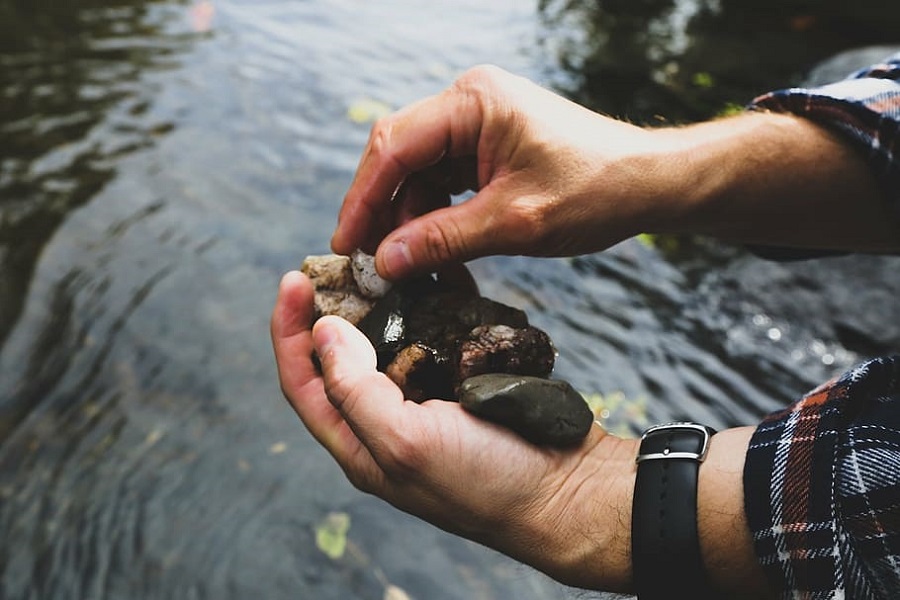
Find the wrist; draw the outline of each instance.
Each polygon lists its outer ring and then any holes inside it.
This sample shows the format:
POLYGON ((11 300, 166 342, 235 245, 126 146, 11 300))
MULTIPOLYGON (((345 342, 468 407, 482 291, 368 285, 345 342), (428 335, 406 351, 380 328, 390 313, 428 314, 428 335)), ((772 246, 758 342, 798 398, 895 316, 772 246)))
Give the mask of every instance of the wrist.
POLYGON ((774 596, 767 583, 767 579, 758 562, 753 547, 753 541, 746 519, 744 505, 743 469, 747 450, 755 427, 742 427, 723 430, 712 437, 707 457, 699 470, 698 491, 698 531, 701 553, 708 580, 712 588, 729 598, 765 598, 774 596))
MULTIPOLYGON (((548 486, 550 496, 534 512, 514 551, 508 552, 566 584, 582 588, 624 593, 633 592, 631 543, 632 506, 637 467, 635 462, 640 440, 619 438, 596 428, 586 442, 588 447, 575 470, 567 473, 563 480, 548 486)), ((723 430, 711 438, 707 457, 699 469, 697 501, 697 524, 701 555, 710 585, 725 597, 756 598, 773 596, 756 558, 744 511, 743 492, 743 465, 753 427, 723 430)))
POLYGON ((595 427, 597 439, 588 441, 593 445, 580 462, 578 468, 566 477, 536 520, 540 533, 533 538, 544 542, 546 565, 535 565, 565 584, 583 588, 619 592, 631 591, 630 533, 631 505, 635 475, 634 462, 639 440, 618 438, 595 427))
MULTIPOLYGON (((565 546, 556 550, 557 566, 556 577, 568 584, 586 588, 618 592, 633 592, 632 549, 632 508, 637 470, 636 461, 640 440, 619 438, 605 434, 582 463, 581 473, 566 480, 578 492, 569 496, 569 508, 560 521, 544 523, 565 546), (566 520, 575 528, 556 527, 566 520)), ((758 598, 773 597, 766 578, 756 558, 744 511, 743 488, 743 469, 746 453, 754 428, 745 427, 724 430, 711 437, 705 461, 700 464, 697 487, 697 530, 703 567, 711 588, 730 598, 758 598)))

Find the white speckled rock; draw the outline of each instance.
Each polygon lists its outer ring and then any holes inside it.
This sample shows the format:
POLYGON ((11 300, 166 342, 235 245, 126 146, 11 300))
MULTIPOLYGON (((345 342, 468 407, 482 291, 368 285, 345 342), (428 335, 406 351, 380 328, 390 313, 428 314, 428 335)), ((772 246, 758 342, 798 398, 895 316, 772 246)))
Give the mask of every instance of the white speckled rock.
POLYGON ((374 257, 364 253, 360 250, 356 250, 351 256, 351 263, 353 276, 360 291, 366 297, 375 299, 383 297, 391 288, 391 283, 379 276, 376 270, 374 257))

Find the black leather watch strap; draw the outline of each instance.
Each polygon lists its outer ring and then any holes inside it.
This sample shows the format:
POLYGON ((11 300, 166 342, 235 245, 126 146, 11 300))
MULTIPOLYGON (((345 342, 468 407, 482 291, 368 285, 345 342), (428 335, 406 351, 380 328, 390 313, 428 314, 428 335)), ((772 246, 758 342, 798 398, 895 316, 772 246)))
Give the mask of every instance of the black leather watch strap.
POLYGON ((633 502, 632 525, 632 558, 634 586, 639 600, 652 600, 678 598, 701 600, 713 597, 706 576, 700 552, 697 524, 697 496, 699 467, 705 457, 709 439, 716 432, 708 427, 693 423, 671 423, 650 428, 643 435, 637 460, 637 474, 633 502))

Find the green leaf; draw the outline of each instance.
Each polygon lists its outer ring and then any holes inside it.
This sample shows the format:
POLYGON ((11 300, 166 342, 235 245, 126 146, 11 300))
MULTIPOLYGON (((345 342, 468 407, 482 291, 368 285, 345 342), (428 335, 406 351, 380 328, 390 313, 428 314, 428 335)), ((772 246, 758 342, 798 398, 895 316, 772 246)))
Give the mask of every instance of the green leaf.
POLYGON ((339 512, 333 512, 326 515, 324 520, 317 525, 315 530, 316 544, 319 550, 333 560, 338 560, 344 555, 347 544, 347 536, 350 526, 350 517, 347 513, 339 512))
POLYGON ((715 82, 714 78, 711 73, 705 72, 698 72, 693 75, 692 80, 693 84, 698 87, 705 89, 708 89, 714 86, 715 82))
POLYGON ((731 102, 728 102, 717 114, 717 116, 722 117, 732 116, 743 113, 747 109, 743 105, 731 102))
POLYGON ((372 99, 360 99, 351 104, 348 108, 347 115, 350 120, 356 123, 370 123, 390 114, 392 111, 390 106, 382 102, 372 99))

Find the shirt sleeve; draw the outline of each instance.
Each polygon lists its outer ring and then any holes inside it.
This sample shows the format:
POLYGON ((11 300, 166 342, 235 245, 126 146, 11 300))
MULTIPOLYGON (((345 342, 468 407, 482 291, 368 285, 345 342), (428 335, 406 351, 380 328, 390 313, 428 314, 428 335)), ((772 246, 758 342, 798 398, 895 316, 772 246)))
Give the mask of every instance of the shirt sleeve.
POLYGON ((812 392, 788 408, 767 417, 753 435, 745 462, 744 479, 745 508, 757 555, 770 580, 785 598, 857 598, 862 599, 895 598, 900 586, 900 355, 870 361, 812 392))
POLYGON ((750 105, 750 109, 792 113, 808 118, 843 134, 858 147, 871 166, 896 216, 900 220, 900 52, 877 64, 852 74, 846 79, 823 86, 811 88, 793 88, 771 92, 755 99, 750 105))

